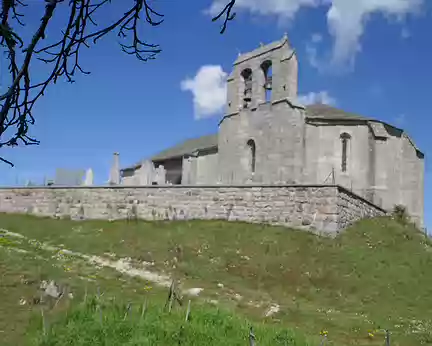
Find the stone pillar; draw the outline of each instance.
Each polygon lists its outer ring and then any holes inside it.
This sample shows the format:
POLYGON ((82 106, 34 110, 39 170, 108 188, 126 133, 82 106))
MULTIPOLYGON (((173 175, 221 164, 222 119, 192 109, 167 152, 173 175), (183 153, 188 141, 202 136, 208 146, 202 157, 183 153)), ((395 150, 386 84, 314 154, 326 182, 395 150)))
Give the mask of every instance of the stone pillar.
POLYGON ((187 185, 191 184, 191 163, 192 158, 191 157, 183 158, 182 167, 182 185, 187 185))
POLYGON ((85 178, 83 184, 85 186, 92 186, 93 184, 94 176, 93 172, 91 168, 90 168, 86 171, 85 178))
POLYGON ((186 157, 188 158, 183 158, 182 167, 182 179, 181 184, 184 185, 195 185, 197 181, 197 158, 195 157, 186 157))
POLYGON ((113 162, 110 171, 109 184, 112 185, 119 185, 120 183, 120 176, 119 157, 119 153, 115 152, 113 155, 113 162))

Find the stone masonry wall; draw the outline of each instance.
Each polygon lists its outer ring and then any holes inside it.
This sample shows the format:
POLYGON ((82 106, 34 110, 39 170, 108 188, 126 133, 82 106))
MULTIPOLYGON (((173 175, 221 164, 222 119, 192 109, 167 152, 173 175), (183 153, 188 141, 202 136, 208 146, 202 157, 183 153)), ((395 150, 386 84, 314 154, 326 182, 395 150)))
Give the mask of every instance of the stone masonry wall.
POLYGON ((338 211, 338 229, 344 229, 354 222, 361 219, 369 217, 375 217, 384 215, 385 211, 377 207, 371 203, 366 200, 343 188, 339 188, 337 207, 338 211))
POLYGON ((70 217, 74 219, 111 219, 134 218, 149 220, 171 220, 218 219, 243 221, 257 223, 267 223, 309 229, 327 233, 334 233, 362 217, 374 216, 384 213, 380 209, 337 186, 201 186, 188 187, 181 186, 97 187, 80 187, 70 188, 56 187, 0 188, 0 212, 13 213, 26 213, 54 217, 70 217))

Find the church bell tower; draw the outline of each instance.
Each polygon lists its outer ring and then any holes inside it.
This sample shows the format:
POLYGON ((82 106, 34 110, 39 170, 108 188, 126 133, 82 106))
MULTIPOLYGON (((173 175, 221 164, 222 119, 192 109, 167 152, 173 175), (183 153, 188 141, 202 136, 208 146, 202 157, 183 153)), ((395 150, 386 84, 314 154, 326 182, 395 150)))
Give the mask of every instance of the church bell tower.
POLYGON ((220 124, 218 144, 219 156, 220 182, 226 184, 262 183, 266 184, 287 183, 298 183, 301 179, 301 170, 303 166, 304 113, 302 108, 296 105, 298 85, 298 65, 295 51, 291 48, 287 35, 280 40, 260 47, 250 52, 238 56, 227 82, 227 98, 226 113, 220 124))

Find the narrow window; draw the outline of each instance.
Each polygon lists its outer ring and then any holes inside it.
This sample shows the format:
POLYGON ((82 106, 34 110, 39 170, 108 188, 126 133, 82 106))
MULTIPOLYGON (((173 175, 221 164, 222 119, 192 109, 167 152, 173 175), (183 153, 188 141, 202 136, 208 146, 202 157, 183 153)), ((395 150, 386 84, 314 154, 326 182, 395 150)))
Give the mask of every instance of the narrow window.
POLYGON ((349 141, 351 137, 349 134, 345 133, 344 133, 339 137, 341 138, 342 150, 342 159, 341 166, 342 172, 347 172, 348 148, 349 141))
POLYGON ((252 99, 252 71, 250 68, 246 68, 248 69, 243 70, 241 74, 242 77, 244 82, 243 102, 244 108, 248 108, 250 103, 252 99))
POLYGON ((261 68, 263 72, 264 76, 264 84, 265 100, 266 102, 270 102, 272 97, 272 63, 270 60, 266 60, 261 64, 261 68))
POLYGON ((251 172, 254 173, 255 173, 256 163, 256 146, 254 140, 250 139, 247 143, 247 144, 249 148, 250 156, 251 172))

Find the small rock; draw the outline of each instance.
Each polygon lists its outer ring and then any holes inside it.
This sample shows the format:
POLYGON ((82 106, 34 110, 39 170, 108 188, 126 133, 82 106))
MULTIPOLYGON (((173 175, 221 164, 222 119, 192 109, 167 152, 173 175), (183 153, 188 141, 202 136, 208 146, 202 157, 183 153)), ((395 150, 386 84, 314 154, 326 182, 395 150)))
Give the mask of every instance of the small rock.
POLYGON ((224 285, 222 283, 218 283, 217 286, 217 287, 222 288, 224 288, 224 285))
POLYGON ((48 285, 48 282, 44 280, 42 282, 41 280, 40 288, 41 290, 45 290, 48 285))
POLYGON ((53 298, 59 298, 62 294, 62 293, 59 288, 54 281, 50 281, 45 287, 43 290, 44 290, 44 294, 53 298))
POLYGON ((303 217, 302 224, 304 226, 308 226, 312 224, 313 220, 313 219, 309 217, 305 217, 304 219, 303 217))
POLYGON ((278 304, 275 304, 271 305, 269 309, 267 311, 265 315, 266 317, 270 317, 271 315, 275 315, 274 314, 279 312, 280 310, 280 306, 278 304))
POLYGON ((22 305, 26 305, 27 301, 25 299, 21 298, 19 302, 19 305, 24 306, 22 305))
POLYGON ((187 290, 186 290, 185 294, 192 296, 198 296, 203 290, 203 288, 192 288, 187 290))

